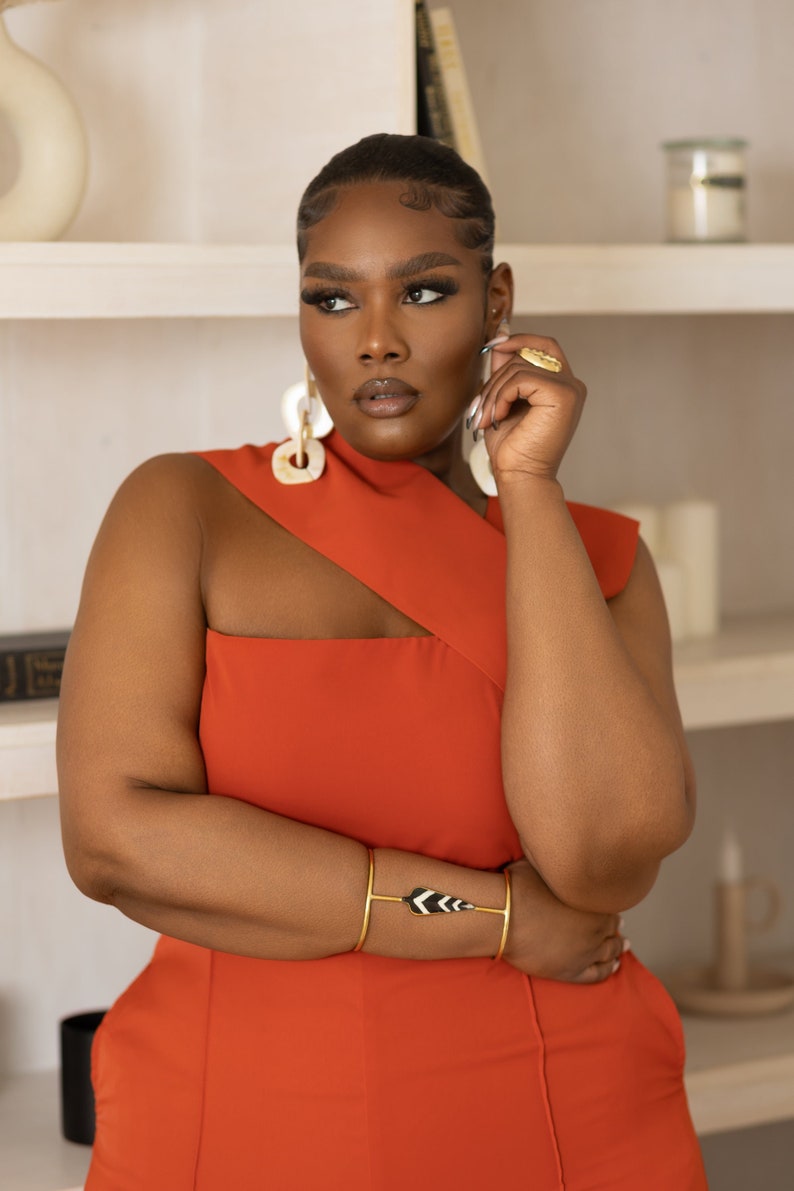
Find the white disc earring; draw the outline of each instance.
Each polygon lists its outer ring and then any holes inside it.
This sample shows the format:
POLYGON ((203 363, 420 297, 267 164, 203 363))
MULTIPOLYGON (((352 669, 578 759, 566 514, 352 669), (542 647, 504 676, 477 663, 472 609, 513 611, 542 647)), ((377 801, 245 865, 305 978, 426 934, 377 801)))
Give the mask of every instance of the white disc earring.
MULTIPOLYGON (((490 498, 499 495, 487 447, 483 436, 472 442, 472 435, 466 435, 464 441, 468 440, 469 448, 465 455, 473 477, 481 491, 490 498)), ((483 364, 482 385, 489 379, 492 369, 492 356, 490 350, 485 350, 483 357, 483 364)), ((504 318, 499 326, 499 334, 509 334, 509 325, 504 318)))
POLYGON ((484 438, 479 438, 470 451, 468 458, 468 463, 475 481, 483 493, 491 498, 497 496, 498 491, 491 463, 484 438))
POLYGON ((275 477, 281 484, 290 485, 312 482, 322 475, 325 464, 325 451, 319 439, 326 436, 333 428, 333 422, 319 395, 316 383, 306 367, 306 380, 289 386, 281 398, 281 414, 285 427, 290 435, 290 439, 275 449, 272 458, 272 469, 275 477))

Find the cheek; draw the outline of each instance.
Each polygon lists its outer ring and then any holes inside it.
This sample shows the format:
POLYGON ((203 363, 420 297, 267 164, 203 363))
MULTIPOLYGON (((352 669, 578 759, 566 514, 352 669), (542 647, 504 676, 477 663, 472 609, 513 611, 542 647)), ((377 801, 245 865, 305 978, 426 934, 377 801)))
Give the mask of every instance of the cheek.
POLYGON ((300 338, 304 356, 313 374, 317 377, 324 376, 327 382, 338 370, 343 347, 340 336, 323 333, 323 328, 314 328, 301 324, 300 331, 300 338))
POLYGON ((483 359, 479 354, 481 343, 479 337, 467 342, 446 346, 439 350, 437 342, 433 358, 434 367, 442 384, 445 382, 458 393, 465 392, 473 395, 481 387, 483 376, 483 359))

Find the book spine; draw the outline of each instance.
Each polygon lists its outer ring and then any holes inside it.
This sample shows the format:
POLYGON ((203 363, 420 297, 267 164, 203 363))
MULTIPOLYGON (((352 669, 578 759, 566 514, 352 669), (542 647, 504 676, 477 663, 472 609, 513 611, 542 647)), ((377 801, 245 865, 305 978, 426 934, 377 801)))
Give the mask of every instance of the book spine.
POLYGON ((479 173, 484 182, 488 185, 486 166, 473 103, 452 13, 448 7, 431 10, 430 17, 436 54, 442 76, 449 117, 457 150, 463 159, 479 173))
POLYGON ((66 651, 65 646, 56 648, 16 649, 0 650, 0 702, 59 697, 61 676, 66 651))
POLYGON ((431 23, 425 0, 415 0, 416 49, 417 61, 417 131, 422 135, 432 136, 453 148, 457 148, 449 116, 440 68, 435 49, 431 23))

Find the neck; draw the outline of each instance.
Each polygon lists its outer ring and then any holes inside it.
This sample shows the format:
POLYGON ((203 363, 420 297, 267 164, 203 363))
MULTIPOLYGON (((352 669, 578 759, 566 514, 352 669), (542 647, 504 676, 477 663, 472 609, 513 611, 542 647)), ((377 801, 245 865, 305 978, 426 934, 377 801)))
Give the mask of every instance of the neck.
POLYGON ((484 515, 487 505, 487 497, 480 489, 473 477, 470 469, 462 454, 462 424, 459 424, 453 434, 433 450, 413 461, 430 472, 480 515, 484 515))

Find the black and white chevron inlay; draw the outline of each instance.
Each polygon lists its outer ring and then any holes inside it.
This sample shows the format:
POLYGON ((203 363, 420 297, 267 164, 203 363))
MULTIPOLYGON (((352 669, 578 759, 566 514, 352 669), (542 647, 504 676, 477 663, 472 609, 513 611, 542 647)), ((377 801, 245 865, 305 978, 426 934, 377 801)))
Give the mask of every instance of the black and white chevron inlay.
POLYGON ((402 898, 414 915, 426 915, 438 913, 447 913, 475 909, 474 905, 461 899, 426 888, 417 887, 408 895, 402 898))

